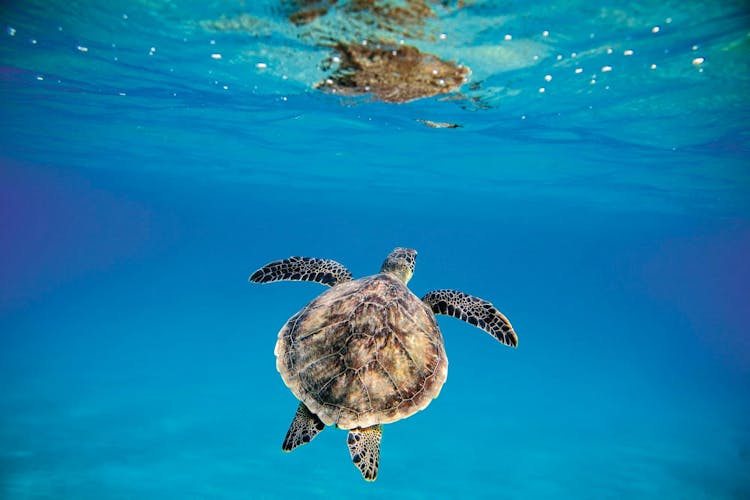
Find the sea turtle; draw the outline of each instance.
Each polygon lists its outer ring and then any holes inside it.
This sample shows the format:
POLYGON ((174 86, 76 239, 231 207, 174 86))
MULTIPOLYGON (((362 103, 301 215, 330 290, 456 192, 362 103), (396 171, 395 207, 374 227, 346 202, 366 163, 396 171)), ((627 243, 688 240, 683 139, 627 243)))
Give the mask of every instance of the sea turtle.
POLYGON ((453 290, 437 290, 429 292, 420 299, 406 287, 414 271, 417 251, 406 248, 395 248, 386 258, 378 274, 356 280, 344 266, 332 260, 303 257, 294 257, 269 263, 250 275, 249 282, 264 283, 285 280, 318 282, 331 287, 290 318, 279 332, 275 350, 277 369, 286 385, 301 402, 282 445, 283 451, 289 451, 312 440, 327 424, 349 430, 347 442, 353 462, 360 470, 365 480, 375 481, 378 471, 382 425, 404 419, 425 408, 438 395, 447 376, 447 360, 442 335, 435 318, 436 314, 450 315, 483 329, 505 345, 517 347, 517 336, 507 318, 488 301, 453 290))

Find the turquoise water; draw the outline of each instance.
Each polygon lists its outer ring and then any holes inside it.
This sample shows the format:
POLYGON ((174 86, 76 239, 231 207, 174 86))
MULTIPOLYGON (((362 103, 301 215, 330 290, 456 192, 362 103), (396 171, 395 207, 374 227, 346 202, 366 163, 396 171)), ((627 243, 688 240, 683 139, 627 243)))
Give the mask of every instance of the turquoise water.
POLYGON ((536 2, 534 6, 481 0, 433 21, 432 30, 448 35, 420 47, 471 67, 471 81, 454 100, 434 98, 396 105, 320 93, 312 87, 325 76, 318 63, 328 54, 287 21, 275 2, 69 2, 28 0, 0 5, 0 458, 0 498, 12 498, 346 498, 746 498, 750 496, 750 302, 750 189, 747 87, 750 82, 750 14, 743 2, 536 2), (374 273, 393 246, 411 246, 420 252, 410 288, 418 295, 437 288, 456 288, 491 300, 512 322, 520 338, 517 350, 504 347, 479 330, 449 317, 439 317, 450 362, 448 381, 437 399, 423 412, 384 428, 379 480, 366 484, 351 464, 344 431, 327 428, 314 442, 286 455, 279 449, 297 404, 275 371, 275 335, 288 318, 325 289, 314 283, 247 284, 248 274, 268 261, 297 254, 337 259, 359 277, 374 273), (208 21, 244 14, 254 18, 251 32, 216 31, 208 21), (419 119, 457 123, 457 129, 428 129, 419 119))

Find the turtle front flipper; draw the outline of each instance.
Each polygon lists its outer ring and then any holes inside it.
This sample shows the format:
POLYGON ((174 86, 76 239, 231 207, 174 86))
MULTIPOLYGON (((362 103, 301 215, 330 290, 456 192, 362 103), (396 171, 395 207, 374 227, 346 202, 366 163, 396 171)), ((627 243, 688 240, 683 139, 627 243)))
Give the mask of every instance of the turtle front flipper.
POLYGON ((287 433, 282 446, 283 451, 288 452, 301 445, 309 442, 325 427, 323 422, 306 407, 304 403, 300 402, 293 421, 287 433))
POLYGON ((375 425, 370 427, 351 429, 348 434, 347 441, 353 463, 359 468, 364 479, 368 481, 373 481, 377 478, 379 463, 379 458, 380 444, 382 436, 382 425, 375 425))
POLYGON ((254 272, 249 278, 249 282, 258 283, 265 283, 285 280, 294 281, 312 281, 331 286, 353 279, 351 272, 338 262, 326 259, 303 257, 290 257, 290 258, 271 262, 254 272))
POLYGON ((454 290, 436 290, 426 294, 422 299, 435 314, 450 315, 476 326, 489 333, 504 344, 513 347, 517 347, 518 339, 508 319, 488 301, 454 290))

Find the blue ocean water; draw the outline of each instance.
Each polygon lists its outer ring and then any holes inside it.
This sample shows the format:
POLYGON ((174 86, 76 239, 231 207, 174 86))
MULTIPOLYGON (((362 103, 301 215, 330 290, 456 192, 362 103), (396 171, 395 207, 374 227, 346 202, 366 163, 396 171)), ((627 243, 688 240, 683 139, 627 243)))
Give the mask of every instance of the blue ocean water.
MULTIPOLYGON (((24 1, 4 1, 0 7, 0 411, 0 497, 9 498, 340 498, 750 498, 750 258, 749 101, 750 15, 744 2, 610 1, 470 2, 429 22, 439 36, 421 48, 471 67, 470 82, 452 99, 430 98, 397 105, 315 91, 328 51, 310 42, 309 32, 288 22, 279 1, 24 1), (324 288, 314 283, 247 284, 249 274, 268 261, 293 255, 333 258, 359 277, 374 273, 393 246, 411 246, 420 252, 410 288, 418 295, 437 288, 456 288, 489 299, 510 318, 519 336, 519 348, 507 348, 479 330, 450 317, 439 317, 450 362, 448 382, 427 410, 384 428, 379 478, 366 484, 350 461, 344 431, 328 428, 312 443, 285 455, 279 447, 298 404, 276 373, 273 349, 279 327, 324 288), (461 128, 433 130, 416 120, 456 123, 461 128), (216 29, 221 19, 243 19, 242 29, 216 29)), ((336 32, 321 20, 316 30, 336 32)))

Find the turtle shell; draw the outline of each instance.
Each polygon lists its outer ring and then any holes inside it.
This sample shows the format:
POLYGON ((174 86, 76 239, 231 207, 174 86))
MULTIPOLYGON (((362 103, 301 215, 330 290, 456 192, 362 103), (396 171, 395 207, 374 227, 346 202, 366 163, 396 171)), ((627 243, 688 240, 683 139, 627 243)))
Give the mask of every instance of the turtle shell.
POLYGON ((407 417, 423 409, 438 395, 447 375, 447 361, 442 335, 431 310, 399 280, 387 274, 377 275, 338 284, 316 298, 288 321, 279 333, 275 349, 278 370, 292 393, 327 425, 335 425, 344 429, 390 423, 407 417))

